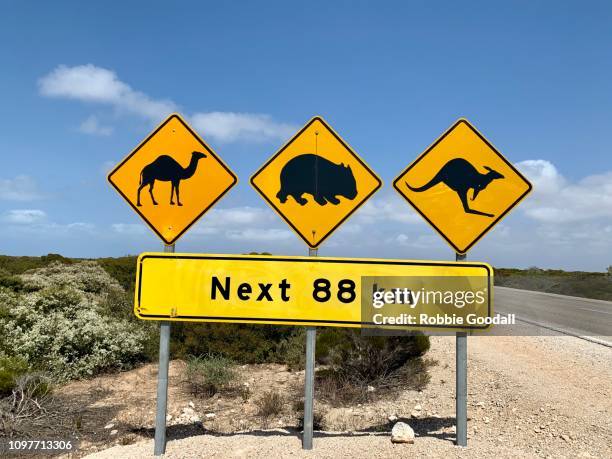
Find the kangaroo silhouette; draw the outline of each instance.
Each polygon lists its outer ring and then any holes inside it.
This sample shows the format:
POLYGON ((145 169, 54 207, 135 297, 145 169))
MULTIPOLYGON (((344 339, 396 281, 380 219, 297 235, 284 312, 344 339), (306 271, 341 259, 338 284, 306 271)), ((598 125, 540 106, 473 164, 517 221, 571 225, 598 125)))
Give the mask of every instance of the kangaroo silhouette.
POLYGON ((203 153, 195 151, 191 155, 191 159, 188 166, 184 168, 174 159, 167 155, 161 155, 152 162, 144 167, 141 172, 137 196, 137 206, 141 206, 140 195, 141 189, 148 185, 151 198, 154 206, 158 204, 155 200, 153 193, 154 185, 156 180, 170 182, 172 186, 171 188, 170 205, 174 205, 174 194, 176 194, 177 201, 177 205, 181 207, 179 187, 182 180, 186 180, 192 177, 196 171, 199 160, 207 156, 203 153))
POLYGON ((483 174, 479 173, 473 165, 463 158, 456 158, 447 162, 433 178, 426 184, 420 187, 413 187, 406 182, 407 187, 414 192, 422 192, 431 188, 440 183, 443 183, 458 194, 464 209, 465 213, 480 215, 494 218, 493 214, 483 212, 470 208, 468 202, 468 190, 473 189, 473 193, 472 200, 475 200, 480 191, 484 190, 493 180, 505 178, 502 174, 486 166, 483 167, 489 172, 483 174))

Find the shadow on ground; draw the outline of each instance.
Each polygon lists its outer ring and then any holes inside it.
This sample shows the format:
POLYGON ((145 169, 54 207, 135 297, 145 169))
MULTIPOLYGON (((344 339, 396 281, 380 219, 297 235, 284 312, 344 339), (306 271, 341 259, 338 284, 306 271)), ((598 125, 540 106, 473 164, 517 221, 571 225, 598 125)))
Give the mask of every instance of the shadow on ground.
MULTIPOLYGON (((200 423, 167 426, 166 435, 167 440, 178 440, 194 436, 209 435, 217 437, 246 436, 264 437, 275 436, 301 436, 303 432, 294 426, 286 426, 268 430, 261 429, 228 433, 205 429, 200 423)), ((447 428, 455 425, 455 419, 450 417, 441 418, 435 417, 424 417, 422 418, 401 418, 397 420, 409 424, 415 432, 416 437, 430 437, 451 442, 455 442, 455 433, 442 431, 447 428)), ((390 422, 382 424, 374 425, 365 429, 347 432, 314 431, 314 438, 335 437, 347 437, 377 435, 389 435, 395 422, 390 422)), ((132 428, 131 432, 147 438, 154 438, 155 428, 132 428)))

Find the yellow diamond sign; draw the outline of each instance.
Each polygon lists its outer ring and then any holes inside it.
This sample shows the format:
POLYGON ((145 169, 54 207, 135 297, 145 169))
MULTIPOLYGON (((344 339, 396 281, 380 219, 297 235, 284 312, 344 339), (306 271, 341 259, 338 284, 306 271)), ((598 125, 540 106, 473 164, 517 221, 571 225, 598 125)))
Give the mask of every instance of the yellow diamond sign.
POLYGON ((393 183, 394 187, 453 248, 458 253, 464 254, 531 191, 532 186, 508 160, 480 133, 466 119, 460 119, 452 126, 396 178, 393 183))
POLYGON ((233 186, 237 183, 237 178, 214 152, 188 125, 178 114, 172 114, 108 174, 108 181, 130 205, 133 209, 166 244, 173 244, 184 233, 233 186))
POLYGON ((314 117, 290 140, 251 177, 251 184, 278 214, 290 225, 309 247, 316 248, 381 186, 382 182, 366 164, 330 126, 321 117, 314 117))

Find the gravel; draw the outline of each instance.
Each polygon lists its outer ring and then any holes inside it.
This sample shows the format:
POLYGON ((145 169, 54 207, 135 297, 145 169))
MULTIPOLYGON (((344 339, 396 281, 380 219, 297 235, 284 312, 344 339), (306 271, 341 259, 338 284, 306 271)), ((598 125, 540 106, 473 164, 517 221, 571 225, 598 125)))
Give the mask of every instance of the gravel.
MULTIPOLYGON (((299 432, 284 429, 252 431, 239 433, 202 431, 187 437, 169 435, 166 458, 210 457, 217 458, 248 457, 395 457, 399 456, 476 458, 559 457, 612 457, 612 349, 571 337, 552 336, 540 337, 469 337, 468 342, 468 448, 454 446, 454 337, 432 337, 432 347, 427 356, 437 361, 437 365, 430 368, 431 381, 424 391, 402 391, 393 398, 350 407, 328 409, 326 416, 328 423, 337 426, 334 432, 316 432, 313 451, 302 451, 299 432), (391 444, 390 433, 395 420, 405 422, 415 430, 415 444, 391 444)), ((125 446, 117 445, 87 457, 112 459, 152 457, 153 442, 149 439, 125 446)), ((240 407, 227 411, 240 416, 240 407)))

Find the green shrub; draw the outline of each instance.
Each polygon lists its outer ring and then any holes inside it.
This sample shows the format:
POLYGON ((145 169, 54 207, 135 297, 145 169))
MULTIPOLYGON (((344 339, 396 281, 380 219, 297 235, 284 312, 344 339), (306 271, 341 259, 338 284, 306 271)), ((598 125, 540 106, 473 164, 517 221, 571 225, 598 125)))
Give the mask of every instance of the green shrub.
POLYGON ((106 371, 127 368, 144 359, 144 345, 150 337, 147 326, 126 318, 127 313, 119 315, 119 310, 109 311, 108 298, 114 295, 119 297, 122 290, 118 283, 94 262, 63 264, 55 262, 46 267, 21 275, 22 282, 36 287, 36 291, 17 294, 6 289, 0 289, 0 304, 9 305, 0 316, 0 334, 3 338, 1 351, 9 355, 18 355, 24 358, 31 367, 45 371, 62 380, 90 376, 106 371))
POLYGON ((0 358, 0 396, 5 396, 10 394, 15 387, 18 379, 29 371, 29 366, 24 359, 17 357, 12 357, 4 356, 0 358))
POLYGON ((113 258, 103 258, 95 260, 108 274, 118 281, 121 286, 128 292, 133 291, 135 282, 136 272, 136 265, 137 257, 133 256, 125 256, 127 257, 113 258))
POLYGON ((194 395, 202 395, 211 396, 217 393, 235 389, 237 386, 239 375, 235 364, 230 360, 222 356, 210 354, 200 357, 190 357, 187 361, 186 374, 186 378, 191 390, 194 395))
POLYGON ((305 366, 306 338, 305 328, 296 326, 294 332, 286 338, 281 339, 277 347, 275 359, 274 360, 279 363, 283 363, 287 365, 289 370, 294 371, 303 370, 305 366))
POLYGON ((328 364, 335 370, 348 376, 354 375, 365 382, 373 381, 380 377, 391 373, 402 367, 409 360, 423 355, 429 348, 429 338, 421 334, 406 336, 362 336, 359 330, 345 329, 326 329, 319 334, 317 341, 317 361, 328 364))
POLYGON ((281 357, 277 351, 279 344, 292 335, 296 331, 291 327, 283 326, 203 323, 198 324, 192 323, 175 323, 172 328, 171 352, 174 358, 186 358, 190 355, 197 355, 218 354, 236 362, 244 364, 249 363, 281 362, 281 357))
POLYGON ((2 255, 0 255, 0 270, 13 275, 21 274, 27 271, 40 268, 48 265, 54 262, 59 262, 65 264, 73 263, 73 261, 56 254, 51 254, 41 257, 31 257, 25 256, 17 257, 2 255))
POLYGON ((3 273, 0 272, 0 286, 16 292, 23 291, 25 288, 23 281, 18 277, 14 275, 3 273))
POLYGON ((362 336, 358 330, 344 329, 325 329, 318 335, 316 360, 329 366, 316 372, 317 393, 321 398, 334 406, 349 403, 364 402, 370 400, 374 395, 369 386, 379 389, 388 389, 400 387, 420 390, 429 380, 426 366, 420 357, 429 349, 429 338, 421 334, 406 336, 362 336))

